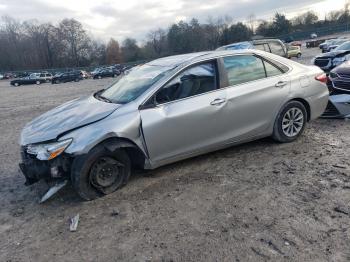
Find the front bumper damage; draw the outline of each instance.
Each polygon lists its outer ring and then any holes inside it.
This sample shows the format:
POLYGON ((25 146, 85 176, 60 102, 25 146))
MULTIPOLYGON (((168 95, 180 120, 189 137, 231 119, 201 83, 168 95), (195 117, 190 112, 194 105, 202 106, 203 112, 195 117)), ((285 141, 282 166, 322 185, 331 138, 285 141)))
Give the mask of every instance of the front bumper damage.
POLYGON ((350 118, 350 95, 346 94, 342 94, 340 95, 333 95, 329 97, 329 101, 327 107, 325 111, 321 117, 324 118, 350 118))
POLYGON ((35 155, 28 154, 25 146, 21 146, 21 158, 22 160, 19 166, 26 180, 25 185, 30 185, 35 183, 42 179, 46 181, 68 179, 70 175, 70 170, 72 159, 69 155, 63 154, 54 159, 46 161, 38 160, 35 155))

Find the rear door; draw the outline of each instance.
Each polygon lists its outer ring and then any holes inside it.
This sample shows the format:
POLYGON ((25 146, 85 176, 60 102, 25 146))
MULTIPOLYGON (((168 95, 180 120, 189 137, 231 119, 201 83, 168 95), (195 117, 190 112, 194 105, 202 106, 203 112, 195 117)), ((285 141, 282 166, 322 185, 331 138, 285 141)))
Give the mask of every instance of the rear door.
POLYGON ((216 60, 191 66, 180 73, 176 76, 167 84, 163 87, 150 99, 151 103, 155 103, 156 107, 141 109, 140 112, 143 132, 149 154, 153 163, 164 163, 179 159, 183 156, 197 152, 205 148, 222 142, 223 136, 226 132, 223 128, 223 124, 226 120, 223 112, 226 102, 226 90, 219 88, 219 80, 216 60))
POLYGON ((290 82, 283 69, 257 56, 251 55, 237 55, 222 58, 222 62, 226 71, 228 84, 227 91, 227 101, 224 112, 226 120, 224 129, 228 131, 225 135, 226 140, 233 140, 237 141, 265 134, 275 119, 277 113, 280 109, 290 91, 290 82))

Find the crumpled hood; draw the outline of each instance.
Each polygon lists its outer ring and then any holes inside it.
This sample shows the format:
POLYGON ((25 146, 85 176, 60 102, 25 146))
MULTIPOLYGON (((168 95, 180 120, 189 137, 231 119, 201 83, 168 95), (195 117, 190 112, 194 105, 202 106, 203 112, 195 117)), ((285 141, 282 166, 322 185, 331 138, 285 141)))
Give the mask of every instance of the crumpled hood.
POLYGON ((28 123, 24 128, 21 134, 20 144, 25 145, 55 139, 61 134, 68 131, 88 124, 102 119, 106 117, 116 110, 121 105, 112 103, 108 103, 98 100, 92 96, 77 99, 67 102, 47 112, 28 123))
POLYGON ((344 54, 350 53, 350 51, 348 50, 340 50, 338 51, 333 51, 321 54, 315 57, 318 58, 333 58, 338 56, 342 56, 344 54))

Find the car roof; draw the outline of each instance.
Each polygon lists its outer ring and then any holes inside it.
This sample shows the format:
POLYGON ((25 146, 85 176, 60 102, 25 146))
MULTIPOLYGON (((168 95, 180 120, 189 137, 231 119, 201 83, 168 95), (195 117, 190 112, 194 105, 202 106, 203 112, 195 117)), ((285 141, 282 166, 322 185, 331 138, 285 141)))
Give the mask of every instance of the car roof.
POLYGON ((162 58, 157 59, 150 62, 146 63, 146 65, 157 66, 172 67, 176 67, 180 65, 185 64, 191 63, 207 59, 213 59, 222 56, 242 54, 251 54, 257 51, 258 50, 245 49, 241 49, 239 50, 220 50, 201 52, 192 53, 179 55, 170 56, 162 58))

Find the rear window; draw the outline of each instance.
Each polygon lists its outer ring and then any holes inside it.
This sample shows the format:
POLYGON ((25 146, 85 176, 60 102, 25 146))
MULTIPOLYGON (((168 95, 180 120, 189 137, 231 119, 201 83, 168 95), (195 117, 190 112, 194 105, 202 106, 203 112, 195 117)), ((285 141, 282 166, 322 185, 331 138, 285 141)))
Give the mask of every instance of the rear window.
POLYGON ((276 75, 281 75, 283 73, 281 69, 278 68, 270 63, 266 61, 264 61, 265 68, 266 72, 266 76, 269 77, 278 76, 276 75))
POLYGON ((251 55, 239 55, 241 56, 224 57, 224 65, 227 72, 228 81, 230 86, 241 84, 252 81, 264 78, 266 77, 264 66, 262 59, 251 55))
POLYGON ((283 74, 285 71, 278 65, 264 59, 251 55, 236 55, 238 56, 226 57, 223 58, 224 62, 224 66, 226 70, 229 84, 231 86, 242 84, 253 81, 266 78, 267 77, 271 77, 283 74))

